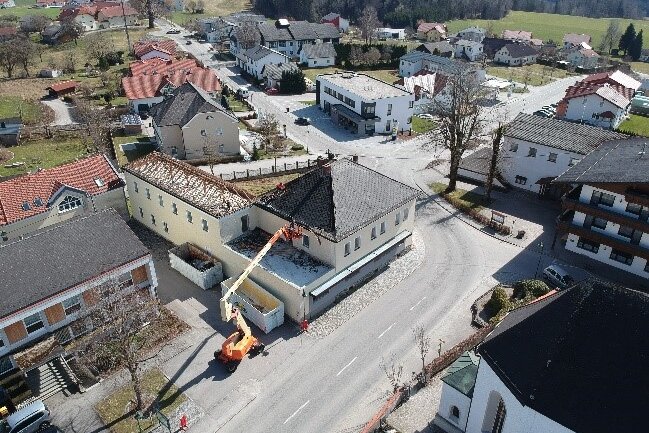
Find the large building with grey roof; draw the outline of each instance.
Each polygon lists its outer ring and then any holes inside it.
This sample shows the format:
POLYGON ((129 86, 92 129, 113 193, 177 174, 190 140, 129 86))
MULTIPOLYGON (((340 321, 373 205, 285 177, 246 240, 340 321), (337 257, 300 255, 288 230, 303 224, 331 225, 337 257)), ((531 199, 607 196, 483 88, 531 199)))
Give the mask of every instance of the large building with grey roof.
POLYGON ((409 131, 411 127, 411 119, 414 107, 414 95, 399 87, 382 81, 368 75, 349 72, 318 75, 316 79, 316 103, 327 113, 331 115, 334 122, 356 134, 388 134, 397 131, 409 131))
POLYGON ((520 113, 512 122, 505 126, 504 138, 499 162, 500 172, 504 180, 512 186, 531 192, 559 197, 561 191, 551 184, 552 180, 574 165, 604 142, 628 138, 624 134, 587 125, 555 119, 520 113))

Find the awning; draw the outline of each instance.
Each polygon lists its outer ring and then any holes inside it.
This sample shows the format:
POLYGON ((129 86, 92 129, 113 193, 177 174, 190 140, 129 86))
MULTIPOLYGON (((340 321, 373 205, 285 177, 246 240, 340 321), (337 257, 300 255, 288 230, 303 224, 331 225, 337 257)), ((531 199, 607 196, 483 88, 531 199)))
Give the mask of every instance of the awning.
POLYGON ((354 122, 358 124, 366 122, 375 122, 380 121, 380 118, 376 117, 368 119, 363 117, 359 114, 345 106, 341 104, 332 105, 332 109, 334 109, 345 117, 354 122))
POLYGON ((535 184, 542 185, 546 185, 552 183, 553 180, 556 179, 556 175, 555 177, 544 177, 538 180, 535 184))

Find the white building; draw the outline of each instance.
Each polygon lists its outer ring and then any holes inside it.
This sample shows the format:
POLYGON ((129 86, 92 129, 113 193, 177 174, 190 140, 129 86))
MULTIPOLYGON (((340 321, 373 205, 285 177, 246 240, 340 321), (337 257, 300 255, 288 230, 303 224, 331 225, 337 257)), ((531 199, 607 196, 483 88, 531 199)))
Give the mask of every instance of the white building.
POLYGON ((400 40, 405 39, 405 29, 381 28, 376 28, 375 31, 375 37, 379 39, 379 40, 396 39, 400 40))
POLYGON ((312 23, 305 21, 289 21, 281 18, 274 23, 264 23, 258 26, 262 46, 275 50, 291 57, 297 57, 302 46, 308 44, 314 44, 318 42, 326 43, 330 42, 336 44, 339 42, 341 34, 339 30, 333 24, 327 23, 312 23))
POLYGON ((645 333, 628 331, 648 327, 649 297, 644 293, 595 280, 588 280, 567 290, 551 294, 509 313, 477 347, 474 353, 466 353, 452 365, 443 380, 439 407, 434 423, 450 433, 507 433, 530 432, 559 433, 605 433, 613 431, 634 431, 642 421, 645 407, 649 404, 649 398, 644 390, 649 380, 644 374, 645 360, 648 355, 645 333), (592 339, 594 333, 608 343, 594 349, 592 339), (641 376, 639 387, 634 377, 641 376))
POLYGON ((579 67, 585 69, 594 69, 599 65, 600 57, 594 50, 586 48, 581 47, 569 50, 565 53, 565 58, 571 65, 575 67, 579 67))
POLYGON ((644 138, 631 138, 631 139, 606 142, 556 179, 555 183, 574 186, 573 190, 566 195, 558 229, 560 233, 567 234, 565 248, 569 250, 636 275, 649 279, 649 202, 646 197, 649 190, 649 160, 646 156, 646 143, 644 138))
POLYGON ((262 79, 264 66, 270 64, 278 64, 290 62, 290 58, 286 55, 264 46, 256 46, 256 47, 241 51, 237 56, 237 65, 248 74, 258 79, 262 79))
POLYGON ((452 59, 420 51, 411 51, 400 58, 399 69, 399 75, 402 77, 410 77, 422 71, 427 71, 435 73, 440 72, 446 75, 453 75, 459 72, 470 71, 474 72, 477 80, 482 83, 485 79, 485 70, 477 66, 466 63, 456 59, 452 59))
POLYGON ((327 67, 335 65, 336 53, 335 46, 331 43, 319 43, 315 44, 311 44, 303 45, 300 51, 300 63, 311 68, 323 67, 327 67))
POLYGON ((483 45, 481 42, 477 42, 473 41, 460 39, 454 45, 454 57, 460 59, 466 59, 472 62, 478 60, 482 59, 484 55, 483 50, 483 45))
POLYGON ((128 4, 123 6, 119 5, 117 6, 112 6, 99 9, 97 16, 97 20, 100 28, 123 28, 125 25, 132 26, 138 25, 139 12, 128 4))
POLYGON ((466 40, 477 42, 481 42, 485 38, 487 33, 485 29, 473 26, 465 29, 457 33, 457 37, 461 39, 466 40))
POLYGON ((319 74, 316 78, 316 103, 327 113, 331 115, 335 123, 350 129, 353 133, 364 134, 382 133, 386 134, 392 132, 394 128, 399 131, 410 131, 415 98, 413 94, 400 88, 364 74, 347 73, 319 74))
POLYGON ((504 46, 497 51, 494 56, 494 62, 504 64, 511 66, 521 66, 536 63, 539 53, 535 48, 525 44, 512 43, 504 46))
POLYGON ((506 126, 498 164, 500 173, 504 180, 514 187, 530 192, 556 196, 557 192, 551 188, 550 182, 578 162, 604 142, 627 138, 623 134, 591 126, 555 119, 520 113, 511 123, 506 126))

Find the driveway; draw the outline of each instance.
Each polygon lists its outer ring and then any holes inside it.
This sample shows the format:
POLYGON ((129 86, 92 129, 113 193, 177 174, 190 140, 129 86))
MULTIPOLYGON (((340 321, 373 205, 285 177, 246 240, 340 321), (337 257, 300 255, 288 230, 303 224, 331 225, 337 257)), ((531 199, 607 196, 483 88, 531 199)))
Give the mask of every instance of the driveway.
POLYGON ((56 98, 57 99, 43 99, 42 102, 53 110, 55 114, 54 121, 49 125, 53 126, 70 125, 78 122, 73 121, 71 112, 72 108, 72 104, 67 103, 60 99, 56 98))

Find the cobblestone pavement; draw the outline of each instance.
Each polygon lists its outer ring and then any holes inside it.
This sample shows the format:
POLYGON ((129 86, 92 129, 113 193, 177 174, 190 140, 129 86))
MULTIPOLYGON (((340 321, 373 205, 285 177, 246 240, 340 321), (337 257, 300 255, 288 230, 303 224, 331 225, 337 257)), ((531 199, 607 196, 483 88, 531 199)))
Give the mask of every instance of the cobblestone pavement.
POLYGON ((442 388, 442 382, 440 379, 443 373, 440 373, 432 379, 431 383, 411 397, 403 404, 388 416, 387 421, 390 427, 397 429, 400 433, 442 433, 445 431, 431 423, 438 409, 442 388))
POLYGON ((422 264, 425 253, 425 246, 419 231, 414 231, 412 248, 404 255, 391 262, 387 269, 338 303, 310 324, 308 335, 314 338, 322 338, 328 335, 368 305, 385 293, 410 274, 422 264))

